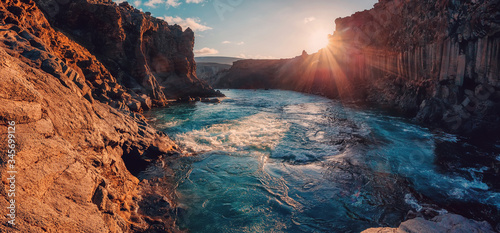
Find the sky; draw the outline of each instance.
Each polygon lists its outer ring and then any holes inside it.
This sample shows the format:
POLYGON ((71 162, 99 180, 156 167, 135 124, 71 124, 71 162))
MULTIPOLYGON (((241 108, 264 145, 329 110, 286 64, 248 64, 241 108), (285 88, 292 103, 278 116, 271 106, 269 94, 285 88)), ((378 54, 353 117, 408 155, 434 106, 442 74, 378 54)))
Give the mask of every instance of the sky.
MULTIPOLYGON (((195 56, 223 56, 260 59, 290 58, 300 55, 304 49, 309 53, 315 53, 327 44, 327 35, 333 33, 335 29, 334 20, 339 17, 346 17, 356 12, 372 8, 378 0, 240 0, 130 0, 129 3, 135 7, 145 12, 151 12, 153 16, 164 19, 170 24, 179 24, 184 30, 189 26, 195 33, 195 56)), ((113 0, 118 3, 124 0, 113 0)))

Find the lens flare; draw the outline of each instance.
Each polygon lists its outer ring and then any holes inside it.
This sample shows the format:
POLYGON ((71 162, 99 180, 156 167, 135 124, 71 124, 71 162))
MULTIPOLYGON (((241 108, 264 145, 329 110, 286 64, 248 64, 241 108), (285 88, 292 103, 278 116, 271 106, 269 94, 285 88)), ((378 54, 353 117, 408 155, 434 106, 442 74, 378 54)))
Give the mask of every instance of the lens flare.
POLYGON ((326 47, 327 46, 329 41, 328 38, 328 34, 331 33, 330 31, 326 30, 318 30, 316 31, 310 35, 309 42, 307 50, 308 52, 312 53, 316 52, 321 49, 326 47))

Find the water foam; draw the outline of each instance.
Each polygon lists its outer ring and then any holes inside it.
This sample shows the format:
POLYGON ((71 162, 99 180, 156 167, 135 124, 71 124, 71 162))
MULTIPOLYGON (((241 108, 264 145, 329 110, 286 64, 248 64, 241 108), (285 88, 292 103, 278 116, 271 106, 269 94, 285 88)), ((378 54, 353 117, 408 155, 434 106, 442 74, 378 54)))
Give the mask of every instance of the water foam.
POLYGON ((199 130, 195 130, 185 133, 179 134, 175 136, 176 141, 180 142, 188 151, 197 153, 218 150, 228 152, 232 152, 249 150, 266 151, 272 151, 279 143, 288 129, 288 125, 285 121, 279 120, 276 114, 262 112, 237 120, 233 120, 226 123, 213 125, 199 130))

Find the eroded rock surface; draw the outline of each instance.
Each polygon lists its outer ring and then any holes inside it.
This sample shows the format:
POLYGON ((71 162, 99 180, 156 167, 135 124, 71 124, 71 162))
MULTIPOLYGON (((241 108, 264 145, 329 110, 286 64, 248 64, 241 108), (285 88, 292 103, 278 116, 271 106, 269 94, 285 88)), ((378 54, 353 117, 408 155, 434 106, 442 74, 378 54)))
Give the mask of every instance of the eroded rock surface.
MULTIPOLYGON (((137 169, 138 162, 148 163, 147 156, 169 156, 176 148, 175 144, 166 136, 153 129, 137 114, 131 113, 127 115, 105 104, 96 101, 92 103, 82 95, 75 94, 75 90, 79 87, 65 86, 58 77, 32 67, 13 57, 0 47, 0 74, 2 78, 2 94, 0 98, 3 107, 0 130, 7 132, 6 120, 16 122, 16 170, 18 171, 16 195, 18 215, 16 227, 11 228, 6 224, 0 225, 3 232, 43 232, 47 231, 68 232, 116 232, 147 230, 150 226, 141 213, 138 203, 142 198, 139 189, 139 180, 128 171, 137 169), (123 158, 134 157, 136 163, 125 163, 123 158), (14 115, 9 115, 11 110, 14 115)), ((7 198, 6 189, 1 189, 2 197, 2 221, 7 222, 7 198)), ((7 184, 7 169, 4 156, 2 159, 2 181, 7 184)), ((6 144, 7 137, 2 137, 2 143, 6 144)), ((6 155, 6 146, 1 152, 6 155)))

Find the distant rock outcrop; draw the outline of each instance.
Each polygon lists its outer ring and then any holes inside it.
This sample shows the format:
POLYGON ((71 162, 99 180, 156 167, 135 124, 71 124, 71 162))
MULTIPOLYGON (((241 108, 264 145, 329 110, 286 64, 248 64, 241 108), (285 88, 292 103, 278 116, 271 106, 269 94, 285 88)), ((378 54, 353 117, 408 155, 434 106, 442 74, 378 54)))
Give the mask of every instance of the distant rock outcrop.
POLYGON ((232 65, 235 61, 242 60, 241 58, 231 57, 226 57, 209 56, 205 57, 196 57, 195 59, 197 64, 197 68, 196 72, 199 79, 206 81, 209 85, 214 86, 212 85, 219 82, 218 78, 221 76, 219 74, 223 73, 230 69, 232 65))
POLYGON ((352 16, 336 19, 336 30, 330 38, 330 45, 314 54, 300 56, 292 59, 267 61, 249 60, 237 61, 229 71, 218 75, 215 86, 221 88, 280 88, 324 95, 333 98, 366 101, 395 108, 424 123, 450 131, 468 134, 496 134, 500 128, 500 26, 498 19, 500 15, 500 4, 499 0, 473 1, 445 1, 429 0, 421 1, 399 0, 380 0, 373 9, 356 13, 352 16))
POLYGON ((230 69, 231 65, 215 63, 197 62, 197 77, 202 80, 206 81, 209 85, 214 85, 212 84, 218 83, 218 74, 226 71, 230 69))

